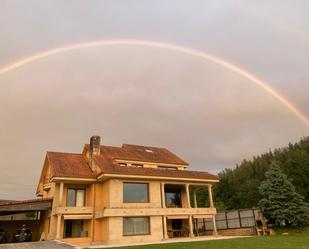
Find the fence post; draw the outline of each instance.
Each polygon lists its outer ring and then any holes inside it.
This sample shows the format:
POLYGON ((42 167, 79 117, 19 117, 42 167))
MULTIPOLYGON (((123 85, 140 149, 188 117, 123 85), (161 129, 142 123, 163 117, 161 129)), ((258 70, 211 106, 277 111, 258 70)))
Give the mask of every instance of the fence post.
POLYGON ((240 215, 240 210, 238 210, 238 214, 239 222, 240 227, 238 228, 242 228, 241 216, 240 215))

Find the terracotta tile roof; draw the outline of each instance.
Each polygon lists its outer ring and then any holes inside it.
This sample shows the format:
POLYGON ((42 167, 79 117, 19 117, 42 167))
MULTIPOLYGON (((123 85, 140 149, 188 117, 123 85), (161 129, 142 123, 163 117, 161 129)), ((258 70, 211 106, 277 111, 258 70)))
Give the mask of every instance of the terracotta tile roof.
POLYGON ((92 172, 86 160, 82 154, 65 153, 57 152, 47 152, 47 158, 49 163, 51 167, 51 176, 54 177, 65 177, 88 178, 94 178, 96 177, 95 173, 92 172))
POLYGON ((150 176, 162 177, 181 178, 198 179, 207 180, 215 180, 215 181, 219 180, 218 176, 211 174, 207 172, 194 171, 182 170, 174 170, 158 169, 148 168, 136 167, 124 166, 120 166, 114 161, 110 159, 105 158, 101 155, 94 157, 95 162, 100 166, 103 173, 106 174, 116 174, 127 175, 150 176))
MULTIPOLYGON (((134 161, 155 162, 159 164, 171 164, 188 165, 187 163, 165 148, 158 148, 145 146, 131 145, 125 144, 121 147, 105 146, 101 146, 101 154, 94 157, 95 163, 99 166, 103 173, 110 174, 135 175, 140 176, 153 176, 160 177, 183 178, 210 180, 218 180, 217 176, 205 172, 181 170, 172 170, 158 169, 121 166, 116 162, 116 159, 134 161)), ((96 178, 98 175, 94 172, 92 172, 89 166, 84 154, 79 154, 55 152, 47 152, 47 159, 51 167, 51 175, 61 177, 88 178, 96 178)), ((89 150, 89 145, 85 145, 84 152, 89 150)))
MULTIPOLYGON (((100 146, 101 154, 108 156, 114 159, 133 161, 139 161, 162 164, 174 164, 187 166, 189 164, 183 160, 179 157, 167 149, 166 148, 162 148, 146 146, 123 144, 122 147, 104 146, 100 146)), ((89 144, 86 144, 85 147, 89 151, 89 144)))

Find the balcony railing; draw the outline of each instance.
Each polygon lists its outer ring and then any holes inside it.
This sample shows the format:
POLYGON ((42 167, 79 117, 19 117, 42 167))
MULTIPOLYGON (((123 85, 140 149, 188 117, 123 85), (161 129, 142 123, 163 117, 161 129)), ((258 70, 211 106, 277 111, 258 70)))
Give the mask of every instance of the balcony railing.
POLYGON ((114 217, 137 216, 156 216, 167 215, 165 216, 171 215, 171 216, 175 215, 179 216, 182 215, 191 215, 204 216, 216 214, 216 209, 214 208, 105 208, 98 210, 95 214, 96 219, 97 218, 110 217, 114 217))
POLYGON ((86 207, 56 207, 54 211, 55 214, 64 214, 62 215, 71 214, 93 214, 93 207, 89 207, 85 206, 86 207))

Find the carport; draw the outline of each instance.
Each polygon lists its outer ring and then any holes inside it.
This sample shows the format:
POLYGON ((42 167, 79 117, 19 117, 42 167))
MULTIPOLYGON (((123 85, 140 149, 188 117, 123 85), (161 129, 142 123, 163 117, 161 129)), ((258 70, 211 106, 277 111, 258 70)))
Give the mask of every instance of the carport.
POLYGON ((51 211, 52 205, 52 199, 48 198, 43 199, 38 199, 19 201, 11 201, 0 204, 0 227, 7 231, 9 237, 9 241, 12 241, 17 229, 21 228, 24 223, 32 232, 32 240, 40 240, 43 223, 43 218, 51 211))

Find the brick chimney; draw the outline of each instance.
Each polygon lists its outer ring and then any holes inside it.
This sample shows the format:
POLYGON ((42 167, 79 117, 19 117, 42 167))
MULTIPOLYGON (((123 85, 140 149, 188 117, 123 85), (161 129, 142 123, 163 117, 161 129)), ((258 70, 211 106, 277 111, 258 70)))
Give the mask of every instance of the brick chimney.
POLYGON ((95 155, 99 155, 100 153, 100 144, 101 140, 100 136, 95 135, 90 138, 90 143, 89 160, 89 165, 92 171, 93 171, 95 170, 95 166, 93 160, 93 156, 95 155))

